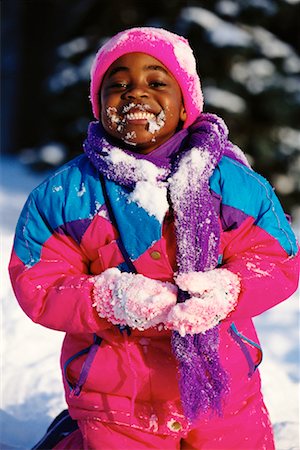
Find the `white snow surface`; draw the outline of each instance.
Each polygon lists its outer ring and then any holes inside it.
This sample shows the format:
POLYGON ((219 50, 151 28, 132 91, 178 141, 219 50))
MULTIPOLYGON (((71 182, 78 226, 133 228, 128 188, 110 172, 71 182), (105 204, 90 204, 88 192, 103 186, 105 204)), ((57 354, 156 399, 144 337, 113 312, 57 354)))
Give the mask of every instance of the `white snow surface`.
MULTIPOLYGON (((18 449, 26 450, 31 448, 40 438, 51 421, 66 405, 64 400, 59 363, 60 347, 64 333, 49 330, 31 322, 18 305, 10 285, 7 269, 15 226, 22 207, 30 191, 45 178, 45 174, 34 174, 26 169, 16 158, 1 158, 1 189, 0 193, 1 227, 1 273, 2 321, 1 346, 3 350, 1 360, 2 385, 1 390, 1 411, 0 446, 1 450, 18 449)), ((293 297, 255 319, 259 335, 264 351, 264 359, 260 367, 265 399, 274 426, 277 450, 299 450, 299 343, 299 294, 295 293, 293 297)))

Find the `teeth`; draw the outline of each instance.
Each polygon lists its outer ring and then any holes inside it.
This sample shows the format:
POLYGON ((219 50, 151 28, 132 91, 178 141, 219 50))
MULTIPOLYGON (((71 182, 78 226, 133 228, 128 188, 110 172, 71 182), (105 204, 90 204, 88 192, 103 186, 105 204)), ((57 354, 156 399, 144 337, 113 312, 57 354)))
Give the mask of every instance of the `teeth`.
POLYGON ((123 107, 122 113, 124 114, 128 113, 131 109, 137 109, 141 111, 148 111, 152 108, 147 104, 139 104, 131 103, 123 107))
POLYGON ((155 115, 151 113, 141 111, 141 112, 130 113, 125 116, 126 118, 126 120, 145 120, 143 119, 149 120, 153 120, 154 117, 155 119, 155 115))

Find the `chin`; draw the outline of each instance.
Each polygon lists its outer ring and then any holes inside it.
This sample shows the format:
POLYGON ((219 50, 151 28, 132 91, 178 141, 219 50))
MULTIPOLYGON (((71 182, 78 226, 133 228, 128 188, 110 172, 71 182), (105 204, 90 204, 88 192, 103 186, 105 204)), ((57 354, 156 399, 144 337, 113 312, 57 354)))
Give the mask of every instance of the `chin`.
POLYGON ((141 145, 143 144, 133 143, 123 142, 125 148, 135 153, 143 154, 147 154, 154 150, 155 148, 147 146, 141 145))
POLYGON ((121 138, 122 144, 124 145, 132 151, 134 151, 138 153, 148 153, 158 146, 156 143, 156 138, 152 135, 151 135, 144 139, 137 137, 136 139, 132 140, 127 139, 126 136, 121 138))

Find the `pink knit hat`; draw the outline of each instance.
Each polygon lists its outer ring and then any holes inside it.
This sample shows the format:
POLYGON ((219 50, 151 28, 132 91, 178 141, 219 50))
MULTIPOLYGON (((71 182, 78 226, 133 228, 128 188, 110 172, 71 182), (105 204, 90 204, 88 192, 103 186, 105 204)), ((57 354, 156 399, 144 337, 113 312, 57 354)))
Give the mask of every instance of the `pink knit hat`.
POLYGON ((138 52, 145 53, 153 57, 162 62, 178 82, 182 92, 187 118, 184 124, 184 129, 192 124, 202 111, 203 107, 203 97, 199 77, 196 70, 196 62, 192 51, 187 40, 180 36, 163 29, 148 27, 142 27, 140 28, 134 28, 120 32, 103 45, 97 53, 91 68, 91 76, 90 97, 94 115, 99 121, 99 92, 102 80, 107 70, 114 61, 125 54, 129 53, 138 52))

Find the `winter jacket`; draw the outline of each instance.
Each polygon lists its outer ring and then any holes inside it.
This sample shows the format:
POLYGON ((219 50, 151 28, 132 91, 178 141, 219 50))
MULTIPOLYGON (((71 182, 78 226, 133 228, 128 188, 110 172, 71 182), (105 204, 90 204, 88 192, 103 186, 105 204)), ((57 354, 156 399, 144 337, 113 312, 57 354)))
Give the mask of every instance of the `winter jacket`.
MULTIPOLYGON (((67 404, 74 419, 97 418, 102 421, 129 424, 145 430, 167 434, 187 431, 190 427, 182 413, 179 395, 176 362, 171 350, 170 331, 153 329, 144 332, 132 330, 130 335, 107 321, 98 317, 92 305, 92 276, 112 266, 126 270, 123 257, 118 246, 118 231, 110 223, 98 173, 86 157, 82 155, 69 162, 39 186, 30 195, 19 218, 10 265, 10 275, 17 299, 25 312, 34 322, 66 333, 62 349, 61 359, 67 404), (72 388, 78 379, 89 348, 96 335, 102 339, 80 394, 75 396, 72 388)), ((278 200, 268 182, 262 177, 236 161, 223 157, 210 179, 213 206, 219 213, 221 232, 219 265, 240 275, 242 286, 238 306, 220 325, 220 359, 230 378, 231 388, 225 400, 225 410, 231 414, 260 390, 259 374, 256 368, 261 359, 260 345, 251 319, 289 297, 296 289, 298 280, 297 247, 295 238, 278 200)), ((176 270, 176 252, 174 224, 171 214, 166 214, 162 224, 133 201, 128 201, 129 190, 106 179, 106 187, 124 245, 138 272, 150 278, 171 281, 176 270)))

